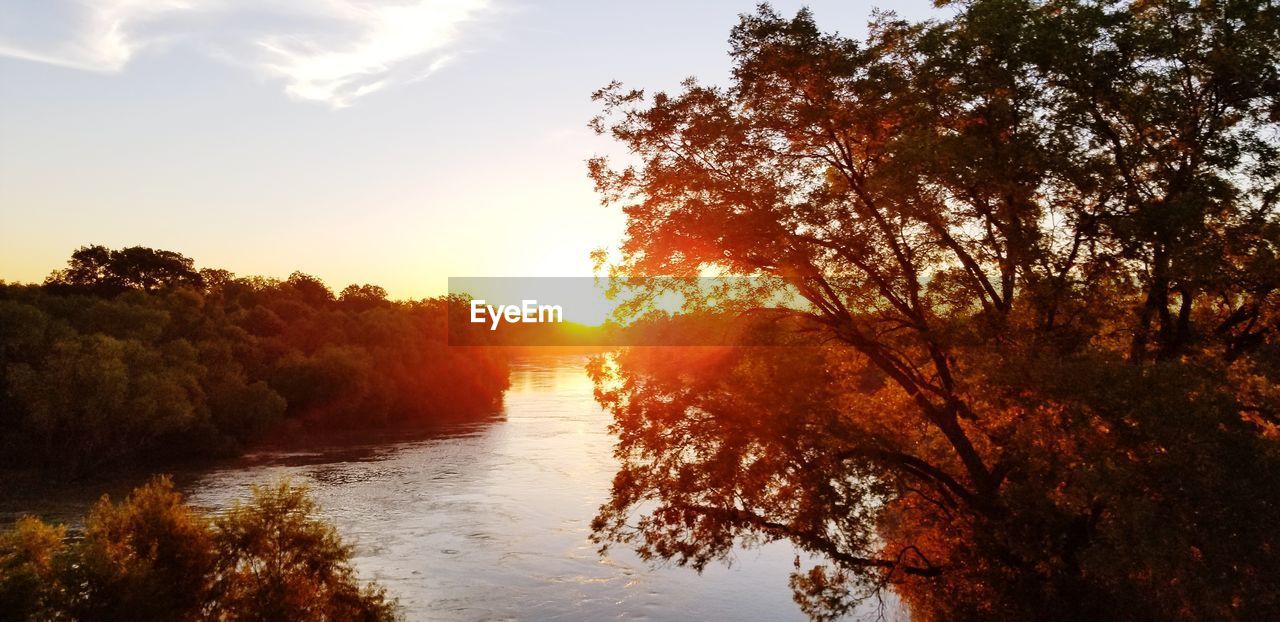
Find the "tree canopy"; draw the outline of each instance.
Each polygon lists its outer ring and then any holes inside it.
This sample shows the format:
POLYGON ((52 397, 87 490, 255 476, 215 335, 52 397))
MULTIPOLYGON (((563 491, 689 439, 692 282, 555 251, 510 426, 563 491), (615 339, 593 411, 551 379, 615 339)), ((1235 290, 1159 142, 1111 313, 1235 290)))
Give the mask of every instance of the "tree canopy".
POLYGON ((896 590, 919 619, 1263 619, 1279 616, 1280 460, 1276 344, 1280 83, 1280 7, 1268 2, 974 0, 951 5, 954 16, 922 23, 876 14, 865 40, 824 32, 806 10, 789 19, 764 6, 742 18, 729 39, 733 73, 726 87, 689 80, 678 93, 649 94, 614 83, 595 94, 605 111, 592 125, 630 150, 622 161, 593 158, 588 169, 606 203, 621 205, 628 223, 616 272, 623 276, 724 274, 759 277, 761 294, 718 305, 791 337, 792 348, 633 349, 595 367, 602 403, 614 413, 622 468, 594 526, 600 542, 634 543, 644 555, 701 566, 728 553, 732 543, 786 539, 828 561, 793 575, 798 602, 815 618, 839 616, 886 587, 896 590), (804 304, 762 305, 779 288, 795 293, 804 304))
POLYGON ((447 317, 466 308, 462 300, 447 298, 402 302, 389 300, 380 286, 351 285, 338 297, 317 277, 295 272, 286 280, 238 277, 224 270, 195 268, 192 260, 175 252, 136 247, 116 251, 90 245, 74 252, 65 270, 55 272, 43 286, 0 284, 0 467, 36 467, 48 473, 81 476, 105 468, 233 454, 250 444, 276 434, 428 423, 492 416, 507 385, 505 356, 495 348, 450 347, 447 342, 447 317))

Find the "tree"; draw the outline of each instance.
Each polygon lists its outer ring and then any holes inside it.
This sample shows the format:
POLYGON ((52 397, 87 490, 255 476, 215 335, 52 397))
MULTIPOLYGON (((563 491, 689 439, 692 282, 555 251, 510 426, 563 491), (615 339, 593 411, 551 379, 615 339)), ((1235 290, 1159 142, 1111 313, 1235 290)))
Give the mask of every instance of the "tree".
POLYGON ((201 274, 194 269, 192 260, 178 253, 138 246, 112 250, 100 245, 82 247, 73 253, 66 269, 53 273, 46 282, 51 284, 76 287, 113 295, 131 289, 139 289, 146 291, 183 286, 204 287, 204 280, 201 274))
POLYGON ((1235 333, 1227 345, 1238 350, 1252 339, 1238 330, 1271 303, 1267 290, 1275 273, 1273 247, 1278 145, 1268 133, 1275 125, 1280 82, 1276 37, 1280 27, 1280 7, 1264 2, 1193 3, 1172 1, 1134 4, 1115 11, 1103 3, 1065 4, 1038 34, 1036 66, 1054 100, 1056 121, 1063 127, 1090 137, 1074 157, 1099 157, 1112 200, 1096 213, 1101 227, 1112 228, 1116 259, 1135 266, 1143 304, 1133 328, 1131 358, 1179 356, 1200 337, 1193 313, 1214 313, 1217 332, 1235 333))
POLYGON ((170 258, 185 270, 195 270, 187 259, 173 251, 84 247, 74 252, 68 268, 43 285, 0 285, 0 464, 78 478, 99 470, 231 455, 286 426, 290 434, 322 424, 354 428, 492 415, 507 381, 505 354, 494 348, 448 348, 446 315, 465 312, 465 303, 451 298, 413 302, 389 301, 380 286, 349 286, 338 302, 321 280, 298 272, 285 281, 256 277, 238 278, 223 269, 200 269, 201 286, 174 269, 155 269, 153 258, 170 258))
POLYGON ((394 603, 386 601, 385 590, 372 585, 360 586, 349 561, 353 548, 342 543, 335 529, 315 516, 318 507, 307 495, 305 488, 282 482, 273 487, 255 487, 250 504, 234 506, 217 521, 217 540, 223 556, 219 564, 218 598, 221 607, 241 613, 236 619, 269 621, 308 620, 376 621, 395 619, 394 603))
POLYGON ((210 597, 211 579, 217 556, 206 519, 184 504, 169 478, 162 477, 134 491, 121 504, 113 504, 104 496, 88 515, 83 542, 78 545, 79 562, 69 570, 71 591, 68 608, 73 618, 86 620, 141 619, 195 620, 210 597))
POLYGON ((163 438, 172 438, 197 425, 203 418, 195 352, 188 345, 153 348, 139 341, 117 339, 103 335, 76 336, 55 343, 37 364, 15 363, 6 370, 8 393, 24 414, 13 431, 25 440, 23 451, 40 461, 39 466, 69 474, 78 474, 155 448, 163 438))
POLYGON ((379 286, 367 284, 362 285, 352 284, 344 288, 340 294, 339 299, 344 305, 356 310, 363 310, 387 305, 388 295, 385 289, 379 286))
POLYGON ((63 550, 64 528, 47 525, 33 517, 22 517, 9 532, 0 533, 0 620, 15 621, 34 619, 51 609, 61 595, 56 574, 55 560, 63 550))
POLYGON ((295 270, 284 283, 302 302, 314 306, 324 305, 334 300, 333 294, 321 279, 295 270))
POLYGON ((805 610, 817 617, 842 614, 860 598, 892 585, 920 618, 1269 617, 1280 607, 1267 576, 1279 569, 1273 518, 1280 496, 1273 397, 1275 248, 1277 8, 1267 3, 975 1, 961 4, 953 18, 920 24, 879 16, 865 42, 822 32, 806 10, 787 20, 767 7, 743 18, 731 36, 732 84, 722 88, 689 81, 677 95, 628 91, 615 83, 595 94, 606 110, 592 125, 627 146, 633 158, 621 167, 593 158, 589 171, 607 203, 621 203, 628 219, 620 276, 725 274, 755 277, 755 292, 718 306, 751 317, 781 318, 772 329, 793 333, 791 350, 728 349, 715 356, 634 350, 596 369, 603 404, 614 413, 623 467, 594 527, 601 542, 637 542, 643 554, 700 565, 727 553, 733 540, 787 539, 830 562, 792 579, 805 610), (803 304, 764 304, 786 290, 803 304))
POLYGON ((134 490, 121 504, 104 497, 89 511, 82 539, 65 540, 66 531, 31 517, 20 519, 13 529, 0 535, 0 620, 250 620, 387 621, 397 619, 396 605, 377 584, 359 582, 350 563, 352 548, 342 541, 334 528, 317 516, 317 508, 303 487, 282 482, 272 487, 254 488, 252 499, 213 519, 185 504, 168 476, 161 476, 134 490))

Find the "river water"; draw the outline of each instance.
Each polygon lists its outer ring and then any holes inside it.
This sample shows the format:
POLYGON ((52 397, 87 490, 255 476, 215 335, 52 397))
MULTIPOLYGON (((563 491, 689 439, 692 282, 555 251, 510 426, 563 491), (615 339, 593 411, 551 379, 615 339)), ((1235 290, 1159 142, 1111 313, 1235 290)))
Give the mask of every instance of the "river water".
POLYGON ((323 513, 356 548, 355 562, 362 578, 379 580, 400 602, 409 620, 803 620, 787 585, 797 553, 785 542, 735 553, 730 566, 714 565, 699 575, 689 568, 650 565, 618 546, 602 557, 588 540, 590 520, 605 499, 616 467, 606 413, 595 403, 583 356, 533 356, 515 361, 502 413, 491 421, 433 431, 295 451, 262 451, 220 467, 179 475, 178 481, 192 504, 216 511, 248 496, 252 484, 269 483, 283 477, 308 484, 323 513))

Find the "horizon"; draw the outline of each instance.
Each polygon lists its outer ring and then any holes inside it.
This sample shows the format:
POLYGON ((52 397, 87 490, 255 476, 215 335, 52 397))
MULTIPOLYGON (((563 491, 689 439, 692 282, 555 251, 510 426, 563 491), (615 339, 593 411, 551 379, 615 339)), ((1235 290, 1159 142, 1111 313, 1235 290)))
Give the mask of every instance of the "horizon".
MULTIPOLYGON (((592 250, 613 247, 623 234, 623 214, 602 206, 585 171, 587 157, 620 153, 609 139, 593 135, 586 124, 599 110, 590 93, 615 79, 650 92, 675 89, 690 74, 709 84, 727 80, 730 64, 723 44, 739 14, 752 10, 754 1, 634 7, 577 2, 546 5, 498 0, 304 3, 284 0, 264 4, 195 1, 152 4, 20 2, 1 8, 0 79, 15 87, 0 104, 0 204, 10 223, 0 234, 0 280, 39 283, 82 244, 168 249, 240 275, 280 278, 299 270, 338 288, 349 283, 377 283, 398 300, 444 295, 449 276, 590 276, 592 250)), ((784 15, 807 6, 831 28, 860 37, 878 2, 821 1, 772 3, 784 15)), ((934 14, 930 2, 894 7, 909 19, 934 14)))
POLYGON ((0 542, 0 620, 364 619, 1096 620, 1280 620, 1280 531, 1280 79, 1280 1, 916 0, 894 12, 873 11, 875 0, 623 4, 561 0, 8 0, 0 10, 0 206, 0 542))

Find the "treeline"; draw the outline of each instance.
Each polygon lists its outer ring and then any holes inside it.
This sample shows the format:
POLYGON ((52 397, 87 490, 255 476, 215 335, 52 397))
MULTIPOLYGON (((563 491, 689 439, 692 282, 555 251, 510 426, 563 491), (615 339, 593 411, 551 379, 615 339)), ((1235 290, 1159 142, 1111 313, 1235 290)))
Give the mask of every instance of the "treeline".
POLYGON ((106 467, 232 454, 273 431, 363 428, 480 416, 493 412, 507 384, 506 364, 499 349, 449 347, 446 326, 449 313, 461 313, 464 302, 453 297, 409 302, 390 301, 380 286, 351 285, 336 295, 318 278, 297 272, 284 280, 236 276, 224 270, 196 268, 191 259, 174 252, 138 247, 115 250, 90 245, 74 252, 65 269, 54 273, 41 285, 0 284, 0 467, 32 466, 73 476, 106 467))
POLYGON ((352 550, 329 524, 316 517, 316 507, 303 488, 284 483, 254 490, 251 500, 213 518, 187 506, 168 478, 158 478, 117 504, 104 497, 88 514, 82 538, 67 539, 65 527, 50 525, 32 517, 23 518, 9 531, 0 533, 0 620, 148 620, 377 621, 397 619, 396 606, 378 585, 360 583, 350 562, 352 550))

